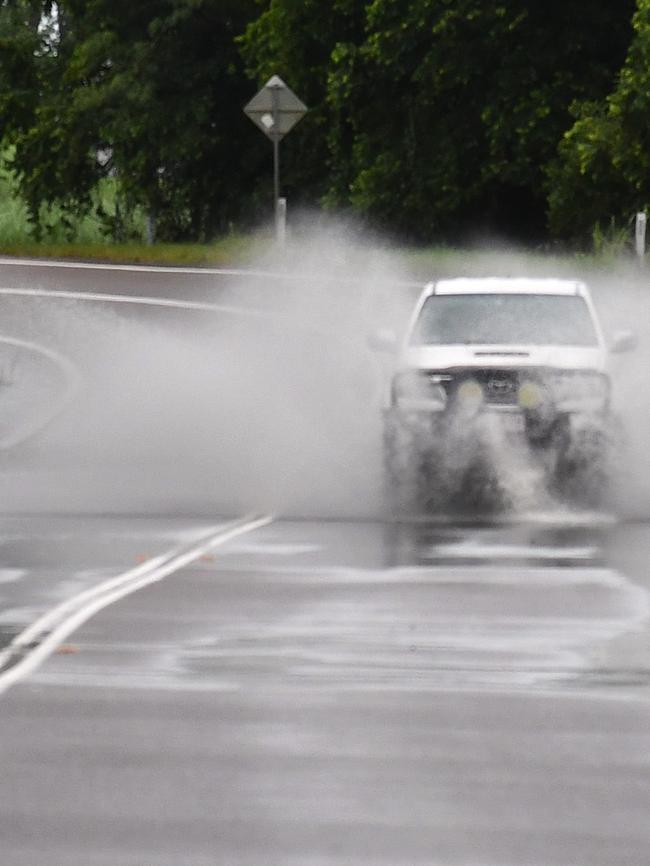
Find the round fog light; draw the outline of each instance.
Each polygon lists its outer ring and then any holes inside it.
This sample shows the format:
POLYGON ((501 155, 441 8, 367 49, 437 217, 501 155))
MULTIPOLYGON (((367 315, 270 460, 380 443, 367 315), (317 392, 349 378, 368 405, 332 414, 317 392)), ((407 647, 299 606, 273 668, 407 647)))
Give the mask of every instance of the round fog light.
POLYGON ((474 380, 467 380, 459 386, 457 394, 459 400, 464 406, 471 407, 477 407, 483 400, 484 395, 483 390, 479 383, 474 380))
POLYGON ((518 393, 518 401, 521 407, 525 409, 532 410, 539 409, 544 401, 544 395, 542 390, 538 384, 530 381, 526 381, 519 386, 518 393))

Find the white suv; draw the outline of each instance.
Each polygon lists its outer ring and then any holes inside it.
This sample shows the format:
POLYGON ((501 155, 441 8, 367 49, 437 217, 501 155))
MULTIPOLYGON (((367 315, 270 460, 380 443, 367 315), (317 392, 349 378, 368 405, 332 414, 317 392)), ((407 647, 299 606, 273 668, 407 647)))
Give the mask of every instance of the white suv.
MULTIPOLYGON (((426 285, 411 318, 386 395, 384 410, 384 451, 389 490, 402 506, 410 504, 422 506, 456 494, 482 499, 499 488, 498 465, 516 449, 541 466, 554 487, 589 501, 600 495, 605 477, 610 427, 610 380, 607 370, 608 353, 633 348, 633 334, 621 331, 608 349, 587 287, 581 282, 553 279, 485 278, 444 280, 426 285)), ((390 336, 375 336, 375 347, 389 348, 390 336)))

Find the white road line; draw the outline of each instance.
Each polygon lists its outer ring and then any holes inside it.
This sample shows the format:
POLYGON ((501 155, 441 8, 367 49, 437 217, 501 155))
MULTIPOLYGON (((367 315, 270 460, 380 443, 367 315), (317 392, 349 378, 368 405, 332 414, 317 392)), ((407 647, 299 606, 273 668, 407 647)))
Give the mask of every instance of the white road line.
MULTIPOLYGON (((200 275, 246 276, 257 277, 287 277, 277 272, 257 270, 198 267, 166 266, 136 265, 93 262, 59 261, 61 260, 16 259, 4 257, 0 259, 0 266, 33 267, 78 270, 100 270, 136 273, 142 273, 200 275)), ((293 279, 298 279, 297 274, 293 279)))
POLYGON ((512 545, 482 544, 477 541, 469 541, 465 543, 433 545, 425 549, 424 555, 427 559, 450 558, 490 560, 518 560, 522 559, 531 560, 588 560, 596 558, 600 553, 599 548, 593 546, 587 547, 556 547, 537 545, 512 545))
POLYGON ((193 562, 210 550, 222 545, 234 538, 269 524, 274 518, 270 515, 256 517, 246 517, 228 524, 200 541, 178 547, 135 568, 82 592, 45 613, 18 635, 0 655, 0 694, 36 670, 70 634, 104 608, 142 588, 159 581, 193 562))
MULTIPOLYGON (((199 311, 234 315, 267 321, 289 322, 288 316, 269 310, 214 303, 189 301, 156 297, 120 295, 116 294, 64 290, 32 289, 17 287, 0 287, 0 295, 48 298, 58 300, 78 300, 86 302, 99 302, 125 304, 199 311)), ((333 331, 325 330, 305 324, 301 329, 331 340, 333 336, 345 345, 346 339, 341 338, 333 331)))
POLYGON ((268 312, 251 308, 228 305, 154 297, 121 295, 117 294, 63 290, 33 289, 18 287, 0 287, 0 295, 32 297, 41 297, 57 299, 92 301, 129 304, 226 313, 258 317, 263 316, 269 316, 268 312))
POLYGON ((539 525, 558 528, 604 528, 616 526, 619 522, 616 516, 605 512, 575 511, 558 507, 552 511, 536 511, 498 514, 490 513, 477 513, 470 517, 465 513, 438 513, 422 515, 415 514, 402 517, 393 523, 420 526, 455 526, 460 525, 469 527, 482 526, 514 526, 539 525))
MULTIPOLYGON (((93 262, 84 262, 53 260, 25 259, 0 257, 0 266, 53 268, 75 270, 99 270, 147 274, 209 275, 260 278, 289 281, 303 281, 308 279, 340 281, 330 275, 324 278, 322 274, 306 273, 288 273, 284 271, 271 271, 251 269, 168 266, 134 265, 93 262)), ((397 280, 390 283, 400 287, 421 289, 424 282, 397 280)), ((351 283, 364 283, 361 279, 342 278, 340 282, 351 283)))
POLYGON ((45 415, 35 419, 21 429, 0 437, 0 450, 7 450, 41 432, 51 423, 64 412, 67 407, 71 404, 80 390, 82 382, 82 378, 76 366, 67 358, 60 353, 41 344, 13 337, 0 335, 0 343, 24 349, 38 355, 45 357, 62 371, 66 384, 65 389, 60 399, 54 407, 45 415))

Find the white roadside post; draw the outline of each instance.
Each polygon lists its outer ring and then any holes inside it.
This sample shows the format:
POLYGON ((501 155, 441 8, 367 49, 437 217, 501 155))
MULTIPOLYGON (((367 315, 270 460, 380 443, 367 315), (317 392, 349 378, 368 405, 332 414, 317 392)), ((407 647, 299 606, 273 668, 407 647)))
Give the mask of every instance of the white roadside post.
POLYGON ((286 198, 280 196, 277 200, 276 221, 276 237, 278 242, 282 245, 284 245, 286 238, 286 221, 287 207, 286 198))
POLYGON ((636 215, 635 232, 636 252, 640 262, 642 265, 644 262, 646 243, 647 216, 645 212, 638 212, 636 215))
POLYGON ((274 169, 274 209, 276 238, 279 244, 283 244, 286 236, 286 199, 280 199, 280 179, 279 144, 281 140, 299 121, 306 113, 308 109, 279 76, 273 75, 244 108, 244 112, 273 143, 274 169))

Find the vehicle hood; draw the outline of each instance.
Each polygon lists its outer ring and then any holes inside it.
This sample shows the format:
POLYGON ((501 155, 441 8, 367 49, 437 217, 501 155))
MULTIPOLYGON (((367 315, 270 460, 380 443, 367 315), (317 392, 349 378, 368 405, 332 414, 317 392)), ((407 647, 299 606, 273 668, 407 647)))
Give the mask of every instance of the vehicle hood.
POLYGON ((607 354, 605 349, 601 347, 533 346, 509 346, 479 345, 440 345, 408 346, 402 354, 400 366, 418 369, 441 370, 458 368, 495 369, 544 367, 565 370, 588 370, 605 371, 607 362, 607 354))

